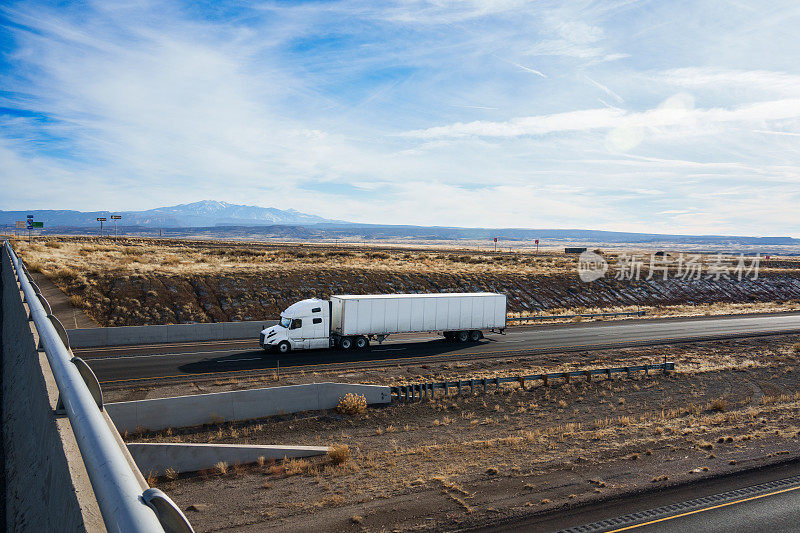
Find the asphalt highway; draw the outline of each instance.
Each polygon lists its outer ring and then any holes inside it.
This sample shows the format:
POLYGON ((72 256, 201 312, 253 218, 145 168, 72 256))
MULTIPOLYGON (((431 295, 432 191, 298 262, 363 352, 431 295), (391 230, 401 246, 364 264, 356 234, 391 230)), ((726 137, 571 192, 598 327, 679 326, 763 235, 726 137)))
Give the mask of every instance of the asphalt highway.
POLYGON ((634 533, 690 532, 694 533, 717 532, 800 532, 800 463, 792 461, 721 476, 703 479, 687 484, 625 496, 543 516, 532 516, 473 530, 497 533, 558 531, 564 533, 592 532, 597 533, 613 533, 627 531, 634 533))
POLYGON ((75 349, 75 354, 87 361, 101 383, 198 377, 219 374, 272 371, 279 365, 282 370, 316 370, 335 366, 345 368, 407 363, 414 361, 433 361, 552 353, 560 351, 586 351, 599 349, 759 336, 800 332, 800 314, 780 314, 764 316, 701 317, 689 319, 662 319, 559 325, 545 325, 508 328, 505 335, 489 334, 482 342, 461 344, 448 342, 435 335, 400 335, 391 337, 381 345, 375 343, 366 351, 317 350, 293 352, 281 355, 263 352, 258 346, 257 339, 75 349))

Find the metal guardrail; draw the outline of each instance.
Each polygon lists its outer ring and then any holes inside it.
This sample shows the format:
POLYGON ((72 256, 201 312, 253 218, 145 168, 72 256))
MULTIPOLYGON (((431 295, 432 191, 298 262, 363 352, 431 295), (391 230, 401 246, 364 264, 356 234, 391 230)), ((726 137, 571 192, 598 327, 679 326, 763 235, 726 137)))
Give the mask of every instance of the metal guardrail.
POLYGON ((675 369, 675 362, 666 362, 659 364, 654 364, 564 372, 559 372, 518 376, 513 376, 424 383, 413 384, 391 387, 391 394, 401 401, 407 401, 420 400, 428 397, 435 398, 436 389, 443 390, 445 395, 448 395, 450 390, 455 390, 459 396, 463 390, 469 388, 470 393, 474 394, 476 387, 482 388, 485 393, 490 385, 499 389, 501 383, 519 383, 524 386, 525 382, 541 380, 546 387, 549 380, 561 378, 568 380, 572 377, 584 377, 589 381, 593 375, 606 375, 609 379, 613 373, 625 373, 629 376, 636 371, 643 371, 647 374, 651 370, 659 370, 665 373, 675 369))
POLYGON ((102 411, 102 396, 98 400, 99 384, 90 369, 72 354, 54 325, 58 320, 43 305, 44 298, 31 281, 26 269, 6 240, 4 245, 13 265, 30 313, 29 319, 33 321, 39 336, 40 348, 44 350, 59 390, 59 406, 68 417, 106 527, 109 532, 193 532, 192 528, 185 516, 166 494, 155 488, 143 489, 139 478, 121 448, 121 444, 102 411))
POLYGON ((551 315, 552 316, 542 315, 537 315, 518 317, 511 317, 507 318, 507 322, 518 321, 532 321, 558 319, 572 319, 578 317, 585 317, 589 318, 598 317, 629 316, 645 316, 646 313, 643 309, 638 311, 626 312, 593 313, 585 314, 551 315))

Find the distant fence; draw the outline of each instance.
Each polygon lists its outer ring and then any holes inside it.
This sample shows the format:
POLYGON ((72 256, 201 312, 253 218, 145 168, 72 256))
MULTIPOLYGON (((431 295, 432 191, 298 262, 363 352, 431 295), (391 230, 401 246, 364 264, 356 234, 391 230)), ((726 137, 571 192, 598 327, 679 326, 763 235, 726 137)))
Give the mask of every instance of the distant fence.
POLYGON ((490 386, 499 389, 502 383, 519 383, 524 386, 526 382, 541 380, 546 387, 549 380, 561 378, 568 380, 573 377, 584 377, 589 381, 593 375, 604 375, 610 378, 613 373, 625 373, 629 376, 634 372, 643 371, 647 374, 651 370, 661 371, 665 373, 675 369, 675 362, 664 362, 666 363, 598 369, 516 376, 485 378, 452 381, 420 383, 391 387, 391 394, 397 399, 403 401, 411 401, 429 397, 434 398, 436 389, 443 390, 446 396, 452 390, 456 391, 459 396, 467 387, 472 395, 476 389, 485 393, 490 386))
POLYGON ((206 341, 221 340, 250 339, 257 340, 261 330, 278 322, 274 320, 255 321, 181 324, 72 329, 67 330, 72 348, 81 348, 158 343, 206 341))
POLYGON ((536 321, 558 319, 573 319, 579 317, 591 318, 602 317, 629 316, 645 316, 647 311, 641 310, 637 311, 627 312, 588 313, 582 314, 552 315, 536 315, 516 317, 511 317, 507 318, 507 322, 513 322, 536 321))

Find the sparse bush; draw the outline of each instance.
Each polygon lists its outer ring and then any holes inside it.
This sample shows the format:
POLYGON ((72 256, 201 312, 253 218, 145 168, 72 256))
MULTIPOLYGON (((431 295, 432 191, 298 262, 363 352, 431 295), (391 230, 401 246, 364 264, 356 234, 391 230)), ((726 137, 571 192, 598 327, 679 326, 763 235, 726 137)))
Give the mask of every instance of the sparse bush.
POLYGON ((218 473, 223 475, 227 473, 228 469, 228 465, 225 461, 220 461, 214 465, 214 467, 218 473))
POLYGON ((311 465, 307 460, 303 459, 289 459, 288 461, 284 459, 284 471, 286 476, 291 476, 303 473, 307 471, 311 465))
POLYGON ((354 415, 364 412, 367 407, 367 402, 365 396, 352 393, 348 393, 338 401, 337 411, 343 414, 354 415))
POLYGON ((68 299, 71 305, 76 308, 81 308, 85 307, 85 303, 82 297, 76 294, 72 294, 74 295, 70 295, 68 299))
POLYGON ((800 354, 800 342, 799 342, 792 345, 792 351, 796 354, 800 354))
POLYGON ((61 244, 55 241, 47 241, 45 244, 46 248, 57 249, 61 248, 61 244))
POLYGON ((724 412, 727 408, 727 401, 723 398, 718 398, 711 402, 710 408, 715 411, 724 412))
POLYGON ((178 475, 177 471, 170 467, 165 470, 164 477, 168 480, 173 481, 177 479, 178 475))
POLYGON ((343 464, 348 461, 351 455, 350 450, 348 445, 335 445, 330 447, 327 453, 328 458, 332 464, 337 465, 343 464))

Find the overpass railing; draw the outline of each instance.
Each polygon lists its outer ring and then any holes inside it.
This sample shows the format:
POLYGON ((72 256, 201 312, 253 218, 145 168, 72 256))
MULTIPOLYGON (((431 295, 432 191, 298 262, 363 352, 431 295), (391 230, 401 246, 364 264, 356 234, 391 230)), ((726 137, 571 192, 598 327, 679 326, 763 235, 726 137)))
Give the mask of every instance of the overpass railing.
POLYGON ((122 448, 124 444, 104 413, 100 388, 94 374, 85 362, 72 354, 65 329, 50 311, 50 306, 30 277, 23 263, 16 255, 10 244, 6 241, 4 246, 13 265, 33 322, 39 335, 40 349, 44 350, 59 391, 58 409, 63 411, 69 420, 106 527, 109 532, 193 532, 192 528, 185 516, 169 497, 160 490, 146 487, 137 468, 129 460, 122 448))

